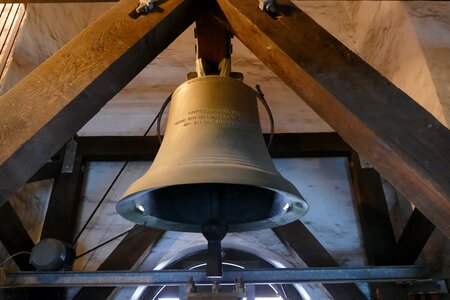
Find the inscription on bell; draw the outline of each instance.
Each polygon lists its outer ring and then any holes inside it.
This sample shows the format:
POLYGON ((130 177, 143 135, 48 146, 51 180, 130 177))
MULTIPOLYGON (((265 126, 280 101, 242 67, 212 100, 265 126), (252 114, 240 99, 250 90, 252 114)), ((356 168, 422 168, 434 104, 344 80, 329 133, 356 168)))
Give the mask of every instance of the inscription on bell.
POLYGON ((176 121, 174 125, 184 127, 196 125, 218 125, 230 127, 234 127, 251 126, 251 122, 240 112, 228 109, 201 108, 203 109, 198 109, 189 111, 185 117, 176 121))

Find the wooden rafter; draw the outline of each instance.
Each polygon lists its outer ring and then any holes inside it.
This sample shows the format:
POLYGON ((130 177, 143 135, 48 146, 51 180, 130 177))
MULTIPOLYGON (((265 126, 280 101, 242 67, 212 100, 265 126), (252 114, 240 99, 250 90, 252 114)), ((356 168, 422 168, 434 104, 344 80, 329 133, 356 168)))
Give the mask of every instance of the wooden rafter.
POLYGON ((229 25, 233 33, 264 63, 287 84, 361 155, 366 159, 400 192, 420 209, 445 235, 450 236, 450 224, 448 220, 450 213, 450 161, 448 157, 450 150, 450 131, 419 105, 346 47, 288 0, 277 1, 281 16, 275 19, 255 8, 256 4, 253 0, 217 0, 219 8, 216 16, 229 25))
POLYGON ((395 252, 396 242, 388 208, 380 176, 376 170, 370 167, 364 168, 361 167, 360 161, 357 153, 353 152, 349 159, 350 171, 352 183, 354 203, 358 212, 360 224, 369 265, 393 265, 395 252))
POLYGON ((201 10, 197 5, 198 1, 192 0, 170 0, 162 2, 154 12, 134 18, 129 15, 136 7, 136 2, 123 0, 119 2, 100 18, 27 76, 4 95, 0 97, 0 110, 2 114, 0 121, 0 205, 6 201, 10 195, 29 179, 46 161, 117 93, 196 19, 201 10))
MULTIPOLYGON (((94 161, 123 161, 129 158, 131 161, 153 160, 160 146, 159 139, 155 136, 148 136, 144 138, 141 147, 135 149, 136 142, 138 144, 143 137, 133 136, 93 136, 91 137, 80 137, 77 139, 78 143, 78 148, 81 152, 85 160, 94 161)), ((295 157, 345 157, 350 154, 351 148, 335 133, 285 133, 281 134, 275 134, 270 149, 270 154, 272 158, 295 157)), ((269 135, 264 135, 267 140, 269 135)))
MULTIPOLYGON (((447 218, 450 213, 450 168, 447 156, 450 151, 450 132, 428 113, 343 45, 291 3, 280 2, 281 18, 275 19, 256 9, 252 0, 218 0, 219 5, 235 34, 266 64, 288 84, 362 155, 367 159, 402 193, 409 199, 440 229, 448 236, 450 228, 447 218)), ((101 18, 28 76, 0 99, 0 110, 6 112, 0 122, 0 204, 4 202, 23 183, 74 133, 151 60, 198 16, 194 0, 171 0, 161 4, 161 11, 134 19, 128 15, 135 7, 135 3, 128 1, 119 2, 101 18)))
POLYGON ((0 3, 28 3, 32 4, 45 3, 91 3, 106 2, 110 2, 110 3, 114 2, 118 2, 120 0, 1 0, 0 3))
MULTIPOLYGON (((157 243, 164 233, 162 230, 144 227, 136 224, 131 231, 127 234, 113 251, 105 260, 98 269, 98 271, 117 270, 128 270, 133 268, 133 267, 149 247, 153 247, 157 243)), ((91 299, 107 299, 114 290, 114 287, 109 288, 97 287, 91 287, 87 288, 83 288, 75 295, 74 300, 91 299)))
POLYGON ((41 239, 50 238, 55 238, 67 243, 71 244, 74 238, 75 234, 76 223, 78 218, 78 212, 81 200, 81 195, 83 179, 83 172, 82 168, 83 160, 81 153, 77 151, 73 164, 73 169, 71 173, 65 173, 61 174, 55 179, 49 201, 41 235, 41 239))
POLYGON ((60 161, 52 161, 44 164, 27 182, 28 183, 44 180, 55 178, 61 174, 62 162, 60 161))
MULTIPOLYGON (((304 262, 309 267, 334 267, 339 266, 332 256, 320 243, 301 221, 296 221, 295 222, 279 227, 273 229, 274 232, 278 237, 287 247, 292 249, 304 262)), ((329 292, 333 299, 339 300, 340 299, 344 300, 351 299, 355 300, 360 299, 366 299, 363 293, 359 290, 357 286, 353 284, 323 284, 324 288, 329 292)))
POLYGON ((231 35, 211 14, 205 13, 196 20, 196 24, 195 33, 197 41, 196 51, 197 57, 206 60, 210 69, 207 74, 219 73, 218 68, 221 61, 225 58, 230 58, 231 46, 231 35))
MULTIPOLYGON (((314 22, 291 3, 281 6, 282 17, 275 20, 255 8, 256 4, 249 0, 217 0, 225 18, 218 12, 218 17, 229 22, 232 30, 258 57, 276 73, 352 145, 373 164, 404 194, 416 205, 449 237, 450 229, 447 219, 450 214, 450 180, 448 154, 450 150, 450 133, 434 118, 314 22)), ((134 19, 129 16, 136 4, 129 1, 121 1, 96 22, 0 99, 0 110, 6 114, 0 121, 0 205, 44 163, 74 133, 196 18, 199 10, 194 0, 170 0, 163 3, 156 13, 134 19)))
MULTIPOLYGON (((30 252, 34 245, 34 244, 25 228, 9 202, 7 202, 2 206, 0 208, 0 220, 2 220, 0 228, 0 240, 10 256, 23 251, 30 252)), ((13 258, 15 262, 22 271, 30 271, 35 269, 29 262, 29 255, 18 255, 13 258)))
POLYGON ((400 265, 414 264, 434 230, 435 227, 416 207, 411 214, 398 240, 395 253, 396 255, 396 263, 400 265))
MULTIPOLYGON (((358 154, 353 150, 349 158, 349 165, 353 190, 353 195, 354 203, 358 212, 360 226, 362 233, 367 260, 369 265, 377 266, 390 265, 395 265, 395 253, 396 241, 384 192, 380 175, 375 169, 369 166, 362 166, 358 154)), ((393 300, 406 298, 406 287, 392 283, 369 283, 371 294, 373 299, 393 300)))

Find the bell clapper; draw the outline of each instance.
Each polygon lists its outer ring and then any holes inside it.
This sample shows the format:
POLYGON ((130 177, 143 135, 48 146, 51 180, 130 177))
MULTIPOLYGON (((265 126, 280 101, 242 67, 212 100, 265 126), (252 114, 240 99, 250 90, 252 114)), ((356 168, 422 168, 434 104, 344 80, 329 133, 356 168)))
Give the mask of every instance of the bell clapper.
POLYGON ((207 262, 206 269, 206 273, 207 277, 212 278, 218 278, 222 277, 223 272, 222 267, 222 257, 221 242, 226 235, 228 230, 227 226, 223 223, 216 219, 212 219, 207 223, 202 226, 202 233, 208 242, 207 262))

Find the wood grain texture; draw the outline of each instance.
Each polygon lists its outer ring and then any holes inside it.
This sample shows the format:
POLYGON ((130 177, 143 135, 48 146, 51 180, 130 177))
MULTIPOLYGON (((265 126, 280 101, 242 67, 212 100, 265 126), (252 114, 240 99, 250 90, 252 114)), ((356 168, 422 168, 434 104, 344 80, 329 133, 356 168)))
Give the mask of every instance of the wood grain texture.
POLYGON ((161 1, 159 5, 152 13, 134 18, 128 16, 136 7, 136 2, 123 0, 109 10, 105 14, 37 68, 8 92, 0 98, 0 205, 5 202, 12 193, 24 183, 72 136, 155 57, 162 51, 184 30, 195 20, 200 11, 195 0, 173 0, 161 1))
POLYGON ((219 74, 219 65, 223 58, 230 58, 231 46, 231 34, 210 14, 204 14, 196 20, 196 26, 195 30, 197 41, 197 58, 201 58, 207 60, 209 69, 207 74, 219 74))
POLYGON ((250 50, 301 97, 319 115, 341 135, 343 139, 374 166, 393 186, 420 209, 446 236, 450 236, 450 223, 448 219, 450 215, 450 131, 414 101, 391 83, 290 2, 284 0, 277 2, 281 17, 274 19, 256 8, 253 0, 216 0, 220 9, 215 15, 225 23, 229 23, 232 31, 250 50))

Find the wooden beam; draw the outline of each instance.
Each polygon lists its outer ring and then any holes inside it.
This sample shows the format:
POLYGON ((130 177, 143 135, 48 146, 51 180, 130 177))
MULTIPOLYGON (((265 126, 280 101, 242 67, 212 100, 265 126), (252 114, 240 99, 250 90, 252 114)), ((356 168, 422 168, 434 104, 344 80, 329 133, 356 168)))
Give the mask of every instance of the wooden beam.
MULTIPOLYGON (((273 140, 269 150, 271 157, 275 158, 314 157, 344 157, 349 156, 351 152, 351 148, 339 135, 334 132, 328 133, 292 133, 274 134, 273 140)), ((266 142, 269 138, 269 134, 264 135, 266 142)))
POLYGON ((219 22, 219 21, 210 14, 204 14, 196 20, 195 36, 196 34, 197 42, 196 47, 197 57, 206 60, 208 69, 206 74, 219 74, 219 65, 223 58, 230 58, 231 48, 231 35, 219 22))
POLYGON ((2 114, 0 121, 0 205, 6 201, 10 195, 31 177, 45 162, 116 94, 151 61, 194 21, 200 12, 199 1, 191 0, 172 0, 162 1, 150 14, 135 16, 136 1, 122 0, 91 25, 17 84, 8 92, 0 98, 0 110, 2 114))
MULTIPOLYGON (((105 2, 109 2, 114 3, 112 2, 116 2, 119 0, 1 0, 0 3, 90 3, 105 2)), ((422 0, 399 0, 402 1, 424 1, 422 0)))
POLYGON ((435 227, 416 207, 412 213, 399 239, 396 246, 396 263, 400 265, 407 265, 414 264, 435 228, 435 227))
MULTIPOLYGON (((396 241, 382 184, 381 178, 377 171, 369 166, 362 167, 357 153, 352 151, 349 162, 354 202, 358 212, 367 260, 369 265, 377 266, 390 265, 395 265, 395 253, 396 241)), ((372 299, 379 299, 390 300, 403 299, 407 297, 406 287, 392 283, 369 283, 372 299)))
POLYGON ((28 183, 44 180, 50 179, 58 177, 61 173, 62 163, 61 161, 52 161, 44 164, 27 182, 28 183))
MULTIPOLYGON (((334 267, 339 265, 329 253, 306 227, 304 224, 299 221, 294 222, 280 227, 273 228, 274 232, 283 243, 294 251, 305 263, 309 267, 334 267)), ((346 300, 351 299, 355 300, 360 299, 367 299, 355 284, 323 284, 323 285, 335 300, 340 300, 338 299, 346 300)))
MULTIPOLYGON (((109 2, 114 3, 112 2, 117 2, 120 0, 1 0, 0 3, 22 3, 26 4, 29 3, 33 4, 42 3, 92 3, 105 2, 109 2)), ((136 5, 136 7, 138 3, 137 1, 136 5)))
MULTIPOLYGON (((79 151, 76 151, 75 157, 73 163, 73 168, 71 173, 61 173, 61 168, 62 162, 60 162, 59 175, 54 181, 49 201, 41 234, 41 240, 47 238, 54 238, 72 245, 75 232, 76 224, 81 197, 81 191, 83 180, 83 173, 82 168, 83 161, 79 151)), ((67 288, 59 287, 36 288, 26 289, 30 299, 42 299, 63 300, 67 298, 67 288)))
POLYGON ((349 161, 354 202, 357 209, 365 247, 369 265, 381 266, 384 265, 393 265, 395 253, 396 241, 391 222, 388 208, 380 176, 376 170, 370 167, 366 168, 361 168, 360 160, 357 153, 353 152, 349 161))
POLYGON ((73 169, 71 173, 65 173, 61 174, 55 179, 50 197, 41 235, 41 239, 48 238, 54 238, 71 244, 74 238, 79 206, 81 201, 81 192, 83 181, 83 160, 78 150, 73 165, 73 169))
POLYGON ((448 157, 450 150, 450 131, 419 105, 331 35, 291 2, 284 0, 276 1, 281 15, 277 18, 273 18, 258 9, 254 0, 217 0, 220 11, 215 13, 224 23, 228 22, 233 33, 264 63, 287 84, 320 116, 342 136, 344 140, 366 159, 400 192, 413 203, 446 235, 450 238, 450 223, 448 219, 450 215, 450 161, 448 157))
MULTIPOLYGON (((10 255, 23 251, 30 252, 34 245, 34 244, 19 218, 10 203, 6 201, 0 208, 0 220, 2 220, 0 228, 0 240, 10 255)), ((13 258, 18 267, 23 271, 31 271, 36 269, 29 263, 29 255, 19 255, 13 258)))
MULTIPOLYGON (((129 270, 134 266, 149 247, 151 247, 157 243, 164 233, 162 230, 145 227, 136 224, 131 231, 125 236, 119 244, 104 262, 99 266, 98 271, 117 270, 129 270)), ((89 287, 87 288, 82 288, 73 299, 75 300, 90 299, 107 299, 114 290, 114 287, 109 288, 89 287)))
MULTIPOLYGON (((118 161, 125 160, 129 157, 130 153, 134 153, 129 160, 153 160, 159 148, 160 144, 156 136, 146 136, 141 147, 134 151, 135 145, 141 141, 142 137, 132 136, 99 136, 97 137, 80 137, 77 139, 78 143, 78 148, 85 160, 94 161, 118 161)), ((350 155, 351 149, 336 133, 288 133, 286 134, 275 134, 269 151, 273 158, 318 157, 345 157, 350 155)), ((269 135, 265 135, 266 141, 269 135)))

